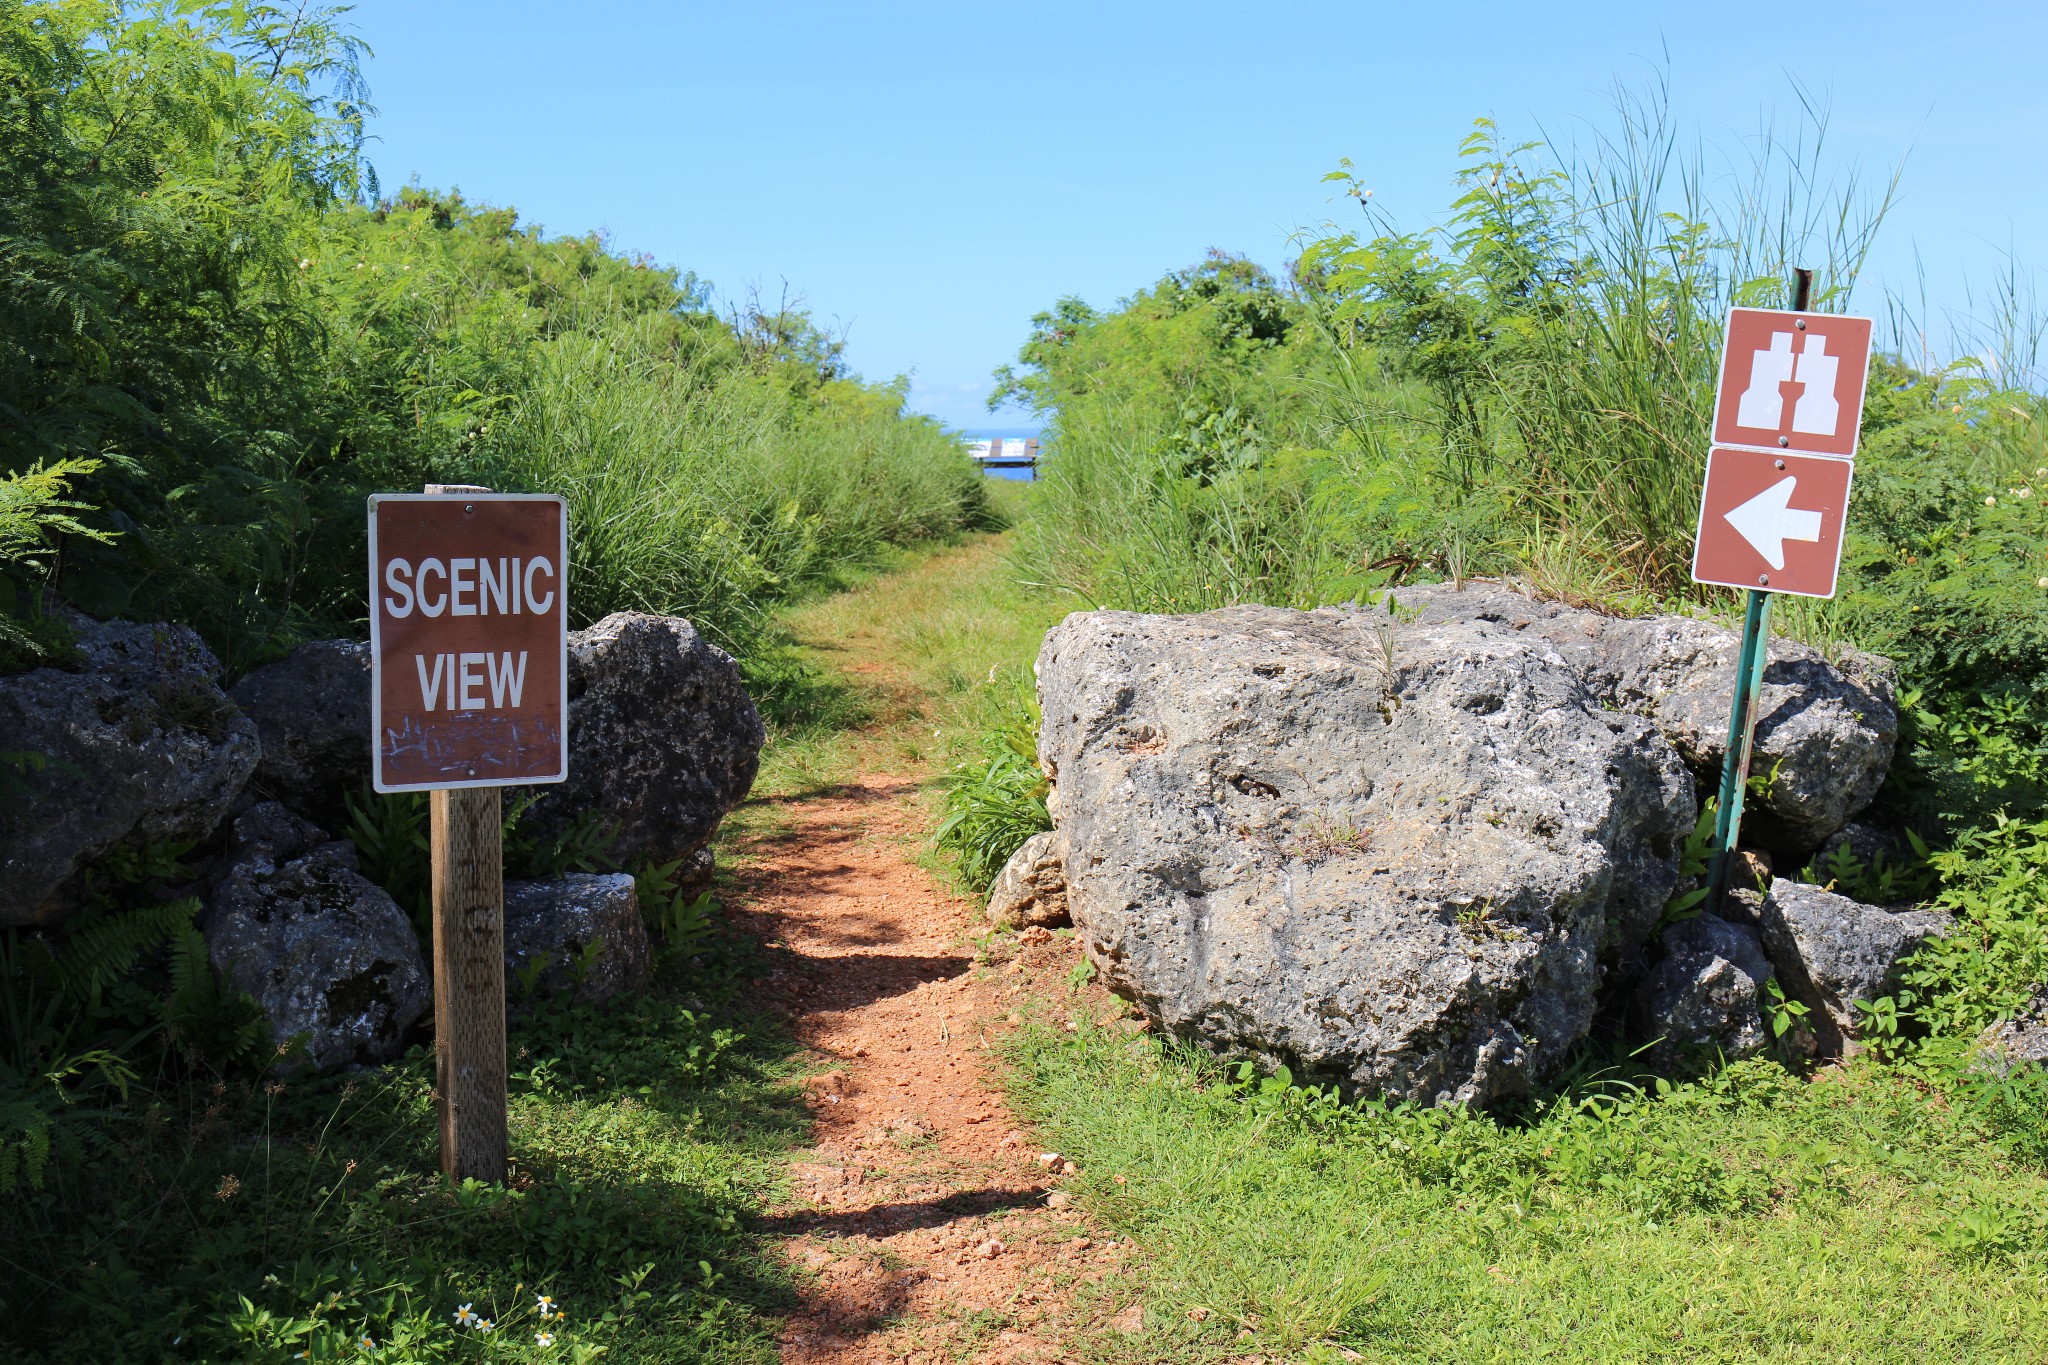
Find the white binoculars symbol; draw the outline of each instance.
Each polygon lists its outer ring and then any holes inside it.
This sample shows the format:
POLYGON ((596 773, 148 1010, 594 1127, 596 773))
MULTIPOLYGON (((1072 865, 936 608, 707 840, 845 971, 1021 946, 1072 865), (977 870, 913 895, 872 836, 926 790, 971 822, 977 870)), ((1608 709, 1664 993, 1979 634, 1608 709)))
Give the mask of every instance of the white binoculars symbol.
POLYGON ((1795 432, 1818 435, 1834 435, 1839 419, 1839 404, 1834 394, 1840 359, 1825 353, 1825 338, 1809 332, 1803 339, 1803 349, 1793 351, 1794 334, 1773 331, 1769 348, 1754 351, 1750 379, 1738 402, 1737 424, 1742 427, 1776 432, 1783 429, 1785 401, 1780 385, 1793 380, 1805 386, 1793 406, 1790 429, 1795 432))

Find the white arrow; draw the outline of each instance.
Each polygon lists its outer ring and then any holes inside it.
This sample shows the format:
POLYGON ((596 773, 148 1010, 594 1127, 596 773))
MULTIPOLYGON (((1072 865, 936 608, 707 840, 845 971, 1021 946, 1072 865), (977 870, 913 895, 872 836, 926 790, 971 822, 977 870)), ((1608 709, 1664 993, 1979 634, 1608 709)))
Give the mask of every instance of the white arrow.
POLYGON ((1789 503, 1797 482, 1796 476, 1789 476, 1723 515, 1725 519, 1762 556, 1773 570, 1784 569, 1784 542, 1791 540, 1819 542, 1824 514, 1818 511, 1790 507, 1789 503))

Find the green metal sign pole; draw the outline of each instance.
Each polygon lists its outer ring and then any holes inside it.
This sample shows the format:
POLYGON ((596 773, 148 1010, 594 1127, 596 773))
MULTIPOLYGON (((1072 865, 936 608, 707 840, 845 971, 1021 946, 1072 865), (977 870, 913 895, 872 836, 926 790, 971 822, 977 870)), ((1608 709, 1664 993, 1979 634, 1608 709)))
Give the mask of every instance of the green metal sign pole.
MULTIPOLYGON (((1724 903, 1739 841, 1742 810, 1751 764, 1757 704, 1767 655, 1768 621, 1772 593, 1753 589, 1748 592, 1743 635, 1737 667, 1726 751, 1718 796, 1714 848, 1709 867, 1708 907, 1718 913, 1724 903)), ((1813 275, 1810 269, 1796 269, 1792 310, 1803 313, 1809 309, 1813 275)))

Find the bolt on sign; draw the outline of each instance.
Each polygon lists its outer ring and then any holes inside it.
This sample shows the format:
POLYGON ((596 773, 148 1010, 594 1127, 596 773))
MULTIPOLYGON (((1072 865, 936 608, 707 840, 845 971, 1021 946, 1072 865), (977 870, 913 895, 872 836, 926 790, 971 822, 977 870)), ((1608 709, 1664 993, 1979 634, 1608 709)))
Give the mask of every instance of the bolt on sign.
POLYGON ((1745 446, 1848 458, 1855 455, 1872 342, 1873 322, 1867 317, 1737 308, 1729 312, 1712 436, 1715 445, 1745 446))
POLYGON ((567 514, 563 498, 553 495, 465 493, 455 495, 375 494, 369 501, 374 786, 379 793, 561 782, 568 776, 564 732, 567 713, 566 626, 567 514))

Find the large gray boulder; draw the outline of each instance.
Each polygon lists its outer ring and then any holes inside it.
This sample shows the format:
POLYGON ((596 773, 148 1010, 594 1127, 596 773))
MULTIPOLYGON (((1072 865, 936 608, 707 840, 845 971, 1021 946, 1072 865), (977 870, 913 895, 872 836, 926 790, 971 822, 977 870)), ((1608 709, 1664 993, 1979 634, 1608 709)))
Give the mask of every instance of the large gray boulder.
POLYGON ((1055 781, 1070 913, 1105 981, 1161 1025, 1207 1046, 1286 1063, 1301 1077, 1426 1102, 1483 1102, 1522 1091, 1550 1074, 1589 1027, 1606 962, 1642 952, 1676 880, 1678 849, 1697 812, 1693 780, 1672 746, 1647 719, 1606 708, 1561 651, 1543 636, 1475 621, 1399 622, 1385 613, 1240 607, 1182 618, 1095 611, 1071 616, 1048 635, 1037 664, 1042 704, 1041 764, 1055 781))
POLYGON ((1932 910, 1890 910, 1865 904, 1817 887, 1780 878, 1772 881, 1767 896, 1744 891, 1731 893, 1732 914, 1752 914, 1785 995, 1809 1006, 1805 1022, 1824 1054, 1836 1055, 1856 1036, 1860 1020, 1856 1002, 1871 1001, 1897 990, 1899 965, 1925 942, 1952 929, 1952 916, 1932 910))
MULTIPOLYGON (((1545 639, 1571 663, 1601 702, 1652 720, 1711 792, 1722 765, 1740 641, 1739 631, 1684 615, 1616 618, 1554 602, 1537 601, 1496 583, 1467 583, 1461 590, 1448 583, 1400 590, 1393 595, 1402 615, 1415 614, 1420 623, 1468 622, 1545 639)), ((1887 772, 1897 740, 1897 715, 1890 666, 1877 657, 1846 651, 1832 663, 1815 650, 1789 640, 1771 640, 1760 694, 1752 773, 1764 790, 1746 803, 1744 839, 1777 854, 1802 858, 1842 828, 1873 799, 1887 772)))
POLYGON ((359 874, 353 844, 336 840, 275 802, 264 802, 238 817, 200 925, 213 965, 233 988, 252 994, 263 1007, 279 1044, 305 1034, 309 1059, 322 1068, 392 1060, 403 1050, 406 1032, 430 1005, 431 985, 414 926, 388 894, 359 874))
POLYGON ((1065 926, 1069 921, 1062 840, 1056 832, 1048 831, 1031 836, 1008 860, 992 886, 987 901, 987 918, 1000 928, 1065 926))
POLYGON ((301 645, 280 661, 249 671, 230 691, 231 697, 257 727, 263 750, 251 784, 260 795, 281 801, 300 814, 331 827, 341 827, 345 797, 360 792, 369 780, 371 767, 370 652, 368 644, 346 640, 326 640, 301 645))
POLYGON ((72 909, 76 878, 82 869, 118 847, 205 839, 223 822, 258 761, 257 728, 239 713, 219 685, 220 666, 193 631, 183 626, 95 621, 75 613, 68 616, 76 644, 75 669, 45 668, 0 678, 0 759, 12 773, 0 812, 0 927, 53 923, 72 909))
POLYGON ((691 859, 708 844, 723 815, 747 795, 757 769, 766 731, 733 658, 704 640, 687 620, 628 612, 611 615, 569 637, 569 774, 566 783, 545 788, 527 817, 530 832, 546 837, 560 834, 585 811, 618 830, 610 852, 623 868, 691 859))
MULTIPOLYGON (((525 833, 544 839, 559 837, 581 818, 617 828, 611 854, 625 868, 679 861, 682 883, 709 882, 708 844, 721 818, 746 795, 756 771, 766 732, 732 657, 706 642, 686 619, 620 612, 568 636, 569 776, 565 783, 533 789, 539 798, 525 814, 525 833)), ((330 825, 340 818, 342 795, 362 788, 370 773, 370 686, 367 645, 327 640, 300 647, 284 660, 247 674, 234 691, 262 730, 265 752, 257 783, 262 793, 330 825)))
POLYGON ((600 1001, 645 990, 651 973, 649 944, 631 874, 572 874, 547 882, 507 881, 504 886, 507 982, 517 990, 531 974, 534 991, 574 990, 578 999, 600 1001))
POLYGON ((1637 988, 1636 1001, 1648 1034, 1660 1040, 1655 1050, 1660 1060, 1669 1060, 1687 1047, 1718 1049, 1725 1056, 1735 1060, 1759 1052, 1768 1042, 1762 1011, 1762 990, 1774 973, 1755 928, 1704 914, 1669 926, 1662 937, 1663 958, 1637 988))

